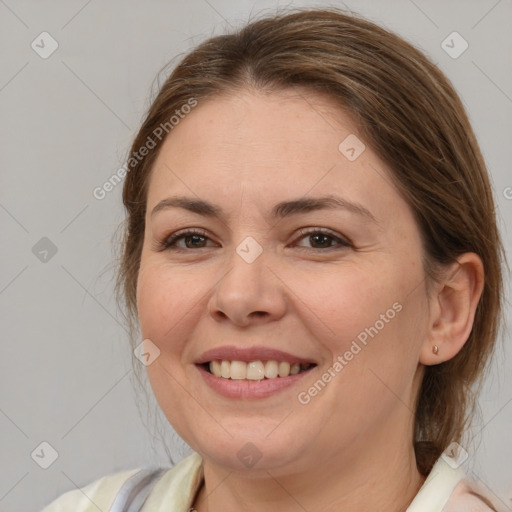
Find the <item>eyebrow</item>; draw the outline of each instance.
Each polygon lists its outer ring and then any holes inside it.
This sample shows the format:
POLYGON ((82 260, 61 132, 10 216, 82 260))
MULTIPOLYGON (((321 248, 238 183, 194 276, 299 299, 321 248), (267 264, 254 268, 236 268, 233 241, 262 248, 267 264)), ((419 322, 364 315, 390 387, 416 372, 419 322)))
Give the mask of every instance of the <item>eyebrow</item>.
MULTIPOLYGON (((301 198, 293 200, 281 202, 275 205, 272 211, 272 216, 276 218, 283 218, 298 214, 324 209, 343 209, 364 217, 375 223, 378 223, 376 219, 372 213, 362 205, 334 195, 328 195, 315 198, 301 198)), ((205 200, 183 196, 174 196, 162 200, 154 207, 151 213, 152 218, 157 212, 173 208, 181 208, 197 214, 208 217, 226 218, 226 215, 220 206, 211 203, 205 200)))

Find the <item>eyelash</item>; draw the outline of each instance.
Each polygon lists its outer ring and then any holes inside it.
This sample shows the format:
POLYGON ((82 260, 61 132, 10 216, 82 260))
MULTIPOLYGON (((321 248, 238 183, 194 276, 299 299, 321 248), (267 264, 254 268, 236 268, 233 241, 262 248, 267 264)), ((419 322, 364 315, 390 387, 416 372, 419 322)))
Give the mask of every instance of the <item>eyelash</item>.
MULTIPOLYGON (((339 247, 315 248, 300 247, 300 249, 304 249, 312 251, 322 251, 337 250, 354 246, 346 239, 336 236, 329 230, 325 228, 315 228, 307 229, 303 228, 299 230, 299 236, 298 240, 300 240, 306 236, 321 234, 338 242, 339 247)), ((189 236, 197 235, 209 239, 206 232, 202 230, 193 228, 185 231, 179 231, 167 237, 161 242, 158 245, 157 250, 160 251, 168 250, 179 251, 185 251, 194 250, 194 249, 178 247, 175 246, 176 242, 189 236)), ((208 247, 201 247, 198 249, 204 249, 208 247)))

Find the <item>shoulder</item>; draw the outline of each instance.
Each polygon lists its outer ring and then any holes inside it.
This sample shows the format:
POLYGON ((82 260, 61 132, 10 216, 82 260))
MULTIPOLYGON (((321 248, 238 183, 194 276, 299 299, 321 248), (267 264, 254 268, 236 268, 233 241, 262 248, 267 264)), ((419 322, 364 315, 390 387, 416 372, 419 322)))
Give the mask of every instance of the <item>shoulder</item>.
POLYGON ((501 512, 494 501, 489 497, 488 492, 483 486, 468 478, 461 466, 449 457, 443 454, 436 462, 421 488, 406 512, 501 512))
POLYGON ((497 512, 497 509, 493 503, 492 499, 484 489, 474 481, 467 479, 463 479, 455 488, 448 501, 443 509, 443 512, 497 512))
POLYGON ((79 488, 68 491, 61 495, 44 508, 41 512, 62 512, 72 510, 76 512, 83 512, 91 510, 108 510, 112 504, 113 500, 125 482, 138 473, 141 469, 134 469, 130 470, 109 474, 93 481, 87 485, 79 488))
MULTIPOLYGON (((202 479, 202 458, 195 452, 171 468, 147 469, 134 469, 110 474, 95 480, 83 487, 69 491, 61 495, 40 512, 68 512, 72 510, 76 512, 96 512, 100 510, 110 510, 113 505, 117 506, 133 497, 140 492, 147 501, 147 505, 160 505, 160 503, 171 503, 178 498, 187 501, 194 493, 202 479)), ((151 506, 150 510, 157 510, 151 506)))

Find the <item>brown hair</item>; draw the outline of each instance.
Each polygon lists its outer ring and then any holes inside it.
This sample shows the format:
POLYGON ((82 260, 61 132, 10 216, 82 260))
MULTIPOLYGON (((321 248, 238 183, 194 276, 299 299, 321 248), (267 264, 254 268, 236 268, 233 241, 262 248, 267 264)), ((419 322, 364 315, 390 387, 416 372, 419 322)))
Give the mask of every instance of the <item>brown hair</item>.
MULTIPOLYGON (((414 213, 423 241, 423 262, 427 287, 440 277, 444 265, 451 263, 462 253, 475 251, 482 259, 485 271, 485 283, 470 336, 462 350, 452 359, 441 364, 426 367, 416 406, 414 439, 418 468, 426 476, 435 461, 452 441, 460 441, 474 412, 476 384, 480 384, 494 347, 502 315, 502 257, 504 253, 495 217, 495 207, 485 163, 463 105, 446 76, 423 54, 398 36, 357 15, 332 8, 315 10, 297 9, 256 20, 234 33, 210 38, 185 56, 166 80, 152 104, 132 145, 131 154, 137 152, 174 113, 193 98, 200 102, 206 98, 250 87, 270 91, 299 86, 328 95, 353 117, 365 141, 392 170, 392 178, 414 213)), ((124 229, 116 288, 119 303, 124 303, 132 335, 137 324, 136 287, 144 234, 147 190, 150 172, 165 137, 145 157, 133 163, 124 183, 123 200, 127 213, 124 229)))

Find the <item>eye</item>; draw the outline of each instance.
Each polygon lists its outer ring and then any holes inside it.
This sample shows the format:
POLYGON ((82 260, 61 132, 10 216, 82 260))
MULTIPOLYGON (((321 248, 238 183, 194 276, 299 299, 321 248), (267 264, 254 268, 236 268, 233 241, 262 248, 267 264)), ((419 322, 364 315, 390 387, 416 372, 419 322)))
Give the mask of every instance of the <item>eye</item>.
POLYGON ((156 249, 161 251, 166 250, 184 250, 194 248, 202 248, 206 247, 205 242, 208 238, 205 231, 198 229, 189 229, 185 231, 179 231, 169 236, 159 243, 156 249), (178 246, 177 243, 183 240, 186 246, 178 246))
MULTIPOLYGON (((352 244, 343 238, 336 235, 326 228, 313 228, 308 230, 304 229, 299 230, 300 240, 308 237, 309 241, 314 245, 311 249, 336 249, 348 247, 352 247, 352 244), (333 240, 338 242, 338 247, 332 245, 331 243, 333 240)), ((296 246, 304 247, 300 245, 296 246)), ((308 249, 311 247, 306 247, 308 249)))
MULTIPOLYGON (((183 231, 179 231, 168 236, 163 241, 158 243, 154 249, 158 251, 171 250, 176 250, 199 249, 207 247, 206 242, 210 239, 205 231, 198 229, 188 229, 183 231), (178 245, 182 240, 186 246, 178 245)), ((299 230, 300 240, 308 237, 310 242, 315 246, 311 247, 305 247, 299 244, 294 244, 298 247, 302 247, 308 249, 336 249, 349 247, 353 247, 351 243, 335 234, 326 228, 316 228, 304 229, 299 230), (337 246, 332 244, 333 241, 337 242, 337 246)))

